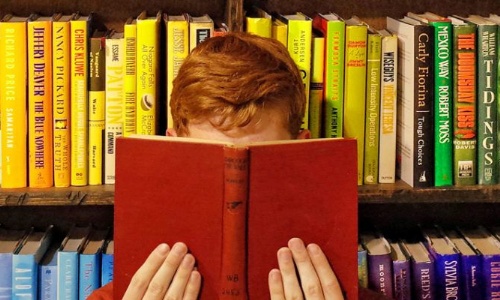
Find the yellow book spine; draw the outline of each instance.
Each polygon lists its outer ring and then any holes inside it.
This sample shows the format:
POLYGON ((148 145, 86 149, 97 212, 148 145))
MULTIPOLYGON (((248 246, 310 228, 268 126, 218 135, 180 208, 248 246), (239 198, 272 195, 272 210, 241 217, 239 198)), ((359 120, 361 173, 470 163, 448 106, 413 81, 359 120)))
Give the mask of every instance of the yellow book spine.
POLYGON ((106 42, 106 116, 105 135, 106 139, 105 152, 105 161, 104 184, 115 184, 115 167, 116 145, 116 138, 122 136, 123 130, 123 94, 124 84, 123 80, 125 55, 124 39, 122 34, 118 34, 118 36, 112 38, 108 38, 106 42))
POLYGON ((52 62, 53 66, 53 133, 54 185, 57 187, 66 187, 70 185, 71 166, 70 163, 71 159, 70 152, 70 122, 69 124, 70 113, 70 26, 69 22, 60 21, 62 22, 54 21, 52 27, 53 35, 53 58, 52 62))
POLYGON ((27 186, 27 118, 26 111, 27 107, 26 102, 27 98, 26 85, 27 71, 26 22, 0 22, 0 54, 0 94, 0 98, 2 133, 2 188, 19 188, 27 186))
POLYGON ((311 80, 310 92, 309 119, 309 129, 311 134, 311 138, 318 138, 322 137, 322 115, 324 88, 324 68, 325 40, 323 36, 313 36, 312 57, 311 80))
POLYGON ((272 37, 272 20, 271 18, 261 17, 246 17, 246 31, 253 34, 268 38, 272 37))
POLYGON ((103 181, 102 177, 103 169, 103 136, 105 124, 105 37, 101 36, 90 38, 89 67, 89 78, 90 82, 89 89, 89 119, 88 123, 89 129, 89 176, 88 183, 91 185, 100 185, 103 181))
POLYGON ((148 19, 137 19, 137 100, 136 104, 137 112, 137 117, 136 128, 137 134, 151 135, 155 135, 157 130, 158 93, 157 89, 158 83, 158 47, 159 18, 152 18, 148 19))
POLYGON ((287 25, 279 20, 273 20, 272 25, 272 37, 280 42, 286 47, 288 46, 288 32, 287 25))
POLYGON ((346 27, 345 75, 344 118, 344 137, 353 138, 357 138, 358 170, 358 184, 362 186, 363 182, 364 133, 365 115, 366 83, 367 27, 364 25, 350 25, 346 27))
POLYGON ((88 20, 71 20, 71 93, 71 185, 78 186, 83 186, 88 184, 88 45, 87 41, 88 37, 88 20))
POLYGON ((182 63, 189 53, 189 23, 185 20, 181 20, 177 21, 167 21, 167 128, 173 128, 173 123, 170 105, 170 96, 173 86, 173 81, 177 75, 179 69, 182 63))
POLYGON ((137 68, 136 60, 137 50, 137 24, 132 22, 124 24, 124 39, 125 47, 124 51, 125 59, 123 75, 123 136, 126 137, 136 133, 136 106, 137 84, 137 78, 136 74, 137 68))
POLYGON ((50 20, 42 20, 40 21, 29 21, 27 26, 28 30, 28 98, 29 114, 28 125, 29 131, 28 135, 29 169, 29 186, 37 188, 49 187, 53 186, 53 163, 52 140, 52 29, 52 25, 50 20))

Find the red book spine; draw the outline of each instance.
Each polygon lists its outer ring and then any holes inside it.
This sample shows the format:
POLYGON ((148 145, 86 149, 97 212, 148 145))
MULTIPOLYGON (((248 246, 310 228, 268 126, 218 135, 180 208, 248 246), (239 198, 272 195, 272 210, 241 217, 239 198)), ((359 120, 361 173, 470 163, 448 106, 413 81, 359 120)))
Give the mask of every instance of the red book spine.
POLYGON ((244 148, 224 147, 224 189, 222 243, 221 287, 219 299, 247 299, 246 260, 246 231, 248 188, 248 173, 249 168, 248 149, 244 148))

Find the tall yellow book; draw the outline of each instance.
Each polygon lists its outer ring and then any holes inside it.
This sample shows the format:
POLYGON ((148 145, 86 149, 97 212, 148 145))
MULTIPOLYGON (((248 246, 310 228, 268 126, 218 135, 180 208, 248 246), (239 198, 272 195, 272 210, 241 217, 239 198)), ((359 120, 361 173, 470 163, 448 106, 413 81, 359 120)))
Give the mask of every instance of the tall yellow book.
POLYGON ((357 139, 358 169, 358 184, 362 186, 363 182, 364 152, 365 114, 367 55, 367 26, 356 17, 354 17, 345 21, 346 28, 345 35, 345 77, 344 88, 345 92, 344 97, 344 137, 357 139))
POLYGON ((123 112, 124 104, 123 100, 124 80, 124 67, 126 56, 125 52, 124 33, 120 32, 115 32, 106 38, 106 44, 105 68, 106 98, 105 142, 105 149, 104 184, 115 184, 115 167, 116 145, 116 138, 123 135, 123 112))
POLYGON ((70 102, 71 98, 70 69, 70 21, 73 15, 68 15, 54 14, 52 21, 52 56, 53 54, 52 64, 53 88, 52 86, 53 102, 53 152, 54 186, 59 187, 68 187, 71 183, 71 146, 70 141, 71 137, 70 124, 70 102))
POLYGON ((288 45, 288 33, 287 24, 276 18, 274 18, 273 17, 271 31, 272 29, 271 37, 281 42, 286 48, 288 45))
POLYGON ((71 143, 71 185, 78 186, 83 186, 88 184, 88 74, 88 39, 90 34, 89 27, 93 15, 83 16, 76 14, 70 22, 70 26, 71 64, 71 143))
POLYGON ((290 54, 300 71, 304 85, 306 96, 306 112, 303 121, 302 129, 308 129, 309 121, 309 94, 310 90, 311 68, 312 32, 312 19, 299 12, 298 13, 289 15, 280 15, 282 21, 287 24, 287 47, 290 54))
POLYGON ((0 106, 1 110, 2 138, 1 142, 2 152, 2 188, 18 188, 27 186, 27 172, 28 168, 27 157, 27 93, 26 89, 27 83, 27 36, 26 32, 27 28, 27 18, 10 15, 6 15, 0 23, 0 73, 0 106))
POLYGON ((135 18, 129 18, 124 25, 124 42, 125 50, 124 48, 125 61, 123 65, 123 91, 122 95, 123 101, 123 107, 122 111, 123 115, 123 136, 126 137, 136 133, 136 115, 137 81, 137 26, 135 18))
POLYGON ((137 19, 137 92, 136 99, 137 117, 136 128, 137 134, 154 135, 157 133, 159 96, 157 88, 159 84, 159 28, 161 17, 161 11, 155 16, 148 16, 146 12, 142 12, 137 19))
POLYGON ((183 14, 184 15, 165 15, 164 21, 166 25, 167 55, 167 61, 166 65, 167 69, 167 128, 173 128, 173 123, 170 105, 170 96, 173 86, 173 81, 177 75, 179 69, 182 63, 189 53, 189 27, 188 16, 183 14))
POLYGON ((206 14, 201 16, 193 16, 189 15, 189 43, 190 51, 192 51, 195 47, 206 39, 213 36, 214 28, 214 23, 212 19, 209 15, 206 14))
POLYGON ((251 12, 249 12, 245 18, 246 24, 246 32, 268 38, 272 37, 272 16, 264 10, 258 7, 254 7, 251 12))
POLYGON ((29 167, 28 170, 30 187, 39 188, 49 187, 53 186, 53 158, 52 135, 53 131, 52 126, 52 24, 51 17, 41 17, 37 15, 31 15, 27 25, 28 59, 28 140, 29 167))
POLYGON ((89 179, 88 183, 91 185, 101 185, 103 182, 103 136, 105 125, 105 56, 106 36, 107 32, 95 30, 90 39, 89 54, 89 111, 88 121, 89 131, 88 133, 89 137, 88 147, 89 159, 89 179))
POLYGON ((315 32, 313 36, 312 51, 311 78, 310 94, 309 97, 310 101, 309 110, 309 129, 311 134, 311 138, 319 138, 323 136, 322 131, 322 126, 323 122, 322 120, 324 101, 324 77, 325 55, 325 39, 321 32, 315 32))

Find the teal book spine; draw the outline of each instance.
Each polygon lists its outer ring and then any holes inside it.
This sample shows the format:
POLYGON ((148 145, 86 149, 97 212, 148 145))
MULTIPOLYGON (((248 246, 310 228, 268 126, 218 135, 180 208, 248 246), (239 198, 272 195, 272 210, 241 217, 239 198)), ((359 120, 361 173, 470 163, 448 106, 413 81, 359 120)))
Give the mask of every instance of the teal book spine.
POLYGON ((79 263, 79 278, 78 282, 79 286, 79 299, 84 300, 88 298, 93 291, 101 286, 101 261, 102 255, 100 251, 99 253, 89 254, 80 254, 79 263))
POLYGON ((78 300, 79 290, 78 280, 79 274, 79 252, 59 251, 58 254, 58 280, 57 284, 58 288, 58 299, 71 300, 78 300))
POLYGON ((38 264, 35 259, 35 256, 31 254, 22 255, 18 254, 13 254, 12 271, 12 299, 37 299, 38 287, 38 264))

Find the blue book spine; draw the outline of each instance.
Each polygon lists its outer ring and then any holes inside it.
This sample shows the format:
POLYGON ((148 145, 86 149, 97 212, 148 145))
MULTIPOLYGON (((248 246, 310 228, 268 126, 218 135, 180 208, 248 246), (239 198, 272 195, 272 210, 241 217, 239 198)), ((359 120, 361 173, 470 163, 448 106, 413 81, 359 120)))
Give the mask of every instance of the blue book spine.
POLYGON ((101 286, 103 286, 107 284, 113 280, 114 259, 114 255, 112 254, 102 254, 102 263, 101 282, 101 286))
POLYGON ((394 295, 394 299, 399 300, 411 300, 411 277, 410 264, 409 260, 401 260, 399 261, 393 261, 393 275, 394 295))
POLYGON ((483 254, 482 277, 483 287, 485 294, 483 299, 490 300, 500 299, 500 255, 487 255, 483 254))
POLYGON ((412 266, 412 300, 431 300, 435 299, 435 284, 434 263, 431 261, 427 262, 423 262, 417 263, 413 261, 412 266))
POLYGON ((101 277, 101 254, 99 253, 97 254, 80 254, 79 267, 79 299, 84 300, 96 289, 100 287, 101 277))
POLYGON ((78 300, 78 291, 79 287, 78 283, 79 269, 79 254, 76 252, 69 252, 59 251, 57 256, 58 258, 58 279, 57 283, 58 287, 58 300, 78 300))
POLYGON ((38 283, 38 265, 36 261, 34 255, 26 255, 15 254, 13 257, 12 280, 12 299, 16 300, 19 299, 37 299, 38 283))
POLYGON ((461 279, 462 291, 463 299, 469 300, 482 299, 481 277, 480 279, 481 269, 481 261, 482 259, 480 255, 461 255, 461 266, 462 272, 461 279))
POLYGON ((12 253, 0 253, 0 271, 0 286, 0 299, 5 300, 12 299, 12 274, 11 269, 12 271, 12 253), (10 271, 3 271, 8 270, 10 271))
POLYGON ((437 299, 458 299, 462 293, 460 283, 460 276, 461 272, 460 263, 460 254, 447 254, 449 255, 435 253, 432 251, 431 253, 433 254, 435 263, 435 290, 437 299))
POLYGON ((369 288, 373 290, 383 294, 390 298, 393 298, 393 292, 392 269, 392 260, 390 254, 374 255, 368 254, 368 269, 369 273, 368 277, 369 281, 368 284, 369 288))
POLYGON ((39 300, 57 300, 57 256, 54 256, 53 262, 51 264, 40 266, 39 271, 39 300))

